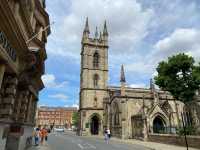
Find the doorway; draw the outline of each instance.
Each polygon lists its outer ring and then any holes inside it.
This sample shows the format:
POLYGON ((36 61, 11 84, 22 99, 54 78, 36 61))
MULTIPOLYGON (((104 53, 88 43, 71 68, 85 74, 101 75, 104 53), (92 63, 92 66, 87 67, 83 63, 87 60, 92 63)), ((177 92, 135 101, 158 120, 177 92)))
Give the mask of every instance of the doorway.
POLYGON ((135 115, 137 116, 133 116, 131 117, 132 131, 132 138, 138 139, 142 139, 144 137, 143 132, 144 122, 142 118, 142 115, 135 115))
POLYGON ((165 123, 166 125, 165 121, 160 117, 158 116, 154 119, 153 124, 153 132, 156 133, 164 133, 165 129, 165 123))
POLYGON ((94 135, 98 135, 99 133, 99 118, 97 116, 93 116, 91 119, 91 123, 90 128, 91 126, 90 130, 91 128, 91 134, 94 135))

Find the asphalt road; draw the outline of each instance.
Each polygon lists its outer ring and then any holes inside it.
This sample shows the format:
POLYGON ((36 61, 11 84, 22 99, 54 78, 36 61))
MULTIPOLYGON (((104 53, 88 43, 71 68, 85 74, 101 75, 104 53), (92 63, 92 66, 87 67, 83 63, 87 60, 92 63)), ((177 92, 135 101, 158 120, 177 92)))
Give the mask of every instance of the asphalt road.
POLYGON ((134 144, 126 144, 121 142, 117 142, 117 141, 111 139, 111 140, 108 145, 102 138, 92 137, 83 137, 77 136, 70 132, 66 132, 68 133, 51 133, 48 138, 48 145, 50 149, 51 150, 149 150, 149 149, 140 145, 134 144))

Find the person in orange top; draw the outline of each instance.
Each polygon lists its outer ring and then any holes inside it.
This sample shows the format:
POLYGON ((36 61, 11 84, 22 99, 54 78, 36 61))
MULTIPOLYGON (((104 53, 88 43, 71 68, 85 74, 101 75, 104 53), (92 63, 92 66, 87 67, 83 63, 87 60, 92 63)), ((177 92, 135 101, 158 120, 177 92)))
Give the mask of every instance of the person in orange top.
POLYGON ((44 144, 44 139, 45 139, 47 135, 47 131, 44 127, 42 130, 41 128, 40 134, 41 140, 41 144, 44 144))

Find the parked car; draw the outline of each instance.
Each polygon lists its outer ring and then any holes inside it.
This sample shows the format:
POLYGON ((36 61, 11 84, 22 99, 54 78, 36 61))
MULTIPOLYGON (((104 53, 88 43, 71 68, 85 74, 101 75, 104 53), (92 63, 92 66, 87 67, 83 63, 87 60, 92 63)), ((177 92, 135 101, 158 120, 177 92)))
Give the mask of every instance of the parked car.
POLYGON ((64 128, 54 128, 54 131, 59 132, 64 132, 64 128))
POLYGON ((72 128, 69 128, 66 130, 71 131, 72 131, 72 128))

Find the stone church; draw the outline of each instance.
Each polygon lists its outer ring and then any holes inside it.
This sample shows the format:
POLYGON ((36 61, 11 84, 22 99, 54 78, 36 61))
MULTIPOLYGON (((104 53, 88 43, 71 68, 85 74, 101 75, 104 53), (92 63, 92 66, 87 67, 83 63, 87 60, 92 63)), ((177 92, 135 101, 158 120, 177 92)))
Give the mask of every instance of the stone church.
POLYGON ((98 33, 97 28, 93 39, 90 36, 90 31, 87 17, 82 39, 81 56, 80 90, 80 100, 79 104, 80 120, 79 127, 80 135, 102 135, 105 129, 110 128, 112 136, 113 136, 125 139, 128 138, 133 138, 146 139, 150 133, 176 133, 176 127, 181 126, 182 120, 181 122, 182 117, 187 125, 193 123, 199 125, 200 117, 200 112, 195 111, 193 114, 194 120, 189 113, 184 113, 183 118, 181 114, 185 108, 183 103, 174 99, 169 92, 156 89, 151 79, 150 82, 150 88, 132 88, 127 86, 125 77, 124 66, 121 67, 121 75, 119 75, 119 81, 120 83, 118 87, 107 85, 108 75, 108 35, 109 37, 106 22, 104 24, 103 31, 98 33))

